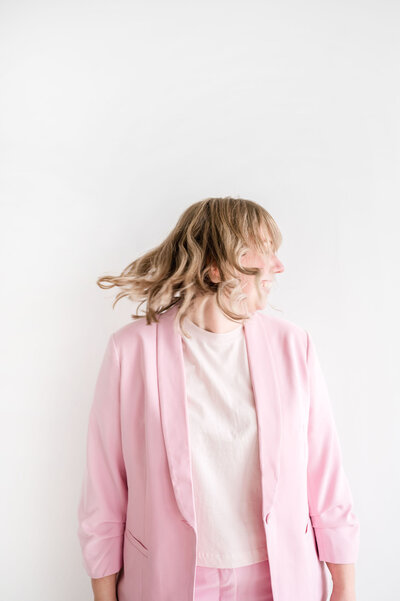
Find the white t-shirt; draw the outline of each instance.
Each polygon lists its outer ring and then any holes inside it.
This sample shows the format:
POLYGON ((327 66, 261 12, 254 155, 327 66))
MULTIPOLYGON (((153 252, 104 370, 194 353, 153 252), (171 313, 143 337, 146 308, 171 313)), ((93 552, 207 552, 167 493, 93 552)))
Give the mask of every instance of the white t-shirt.
POLYGON ((268 559, 262 511, 261 477, 259 459, 257 417, 249 372, 243 324, 226 333, 214 333, 199 327, 186 317, 183 324, 184 328, 193 338, 182 337, 185 370, 188 420, 198 542, 196 563, 200 566, 224 568, 239 567, 268 559))

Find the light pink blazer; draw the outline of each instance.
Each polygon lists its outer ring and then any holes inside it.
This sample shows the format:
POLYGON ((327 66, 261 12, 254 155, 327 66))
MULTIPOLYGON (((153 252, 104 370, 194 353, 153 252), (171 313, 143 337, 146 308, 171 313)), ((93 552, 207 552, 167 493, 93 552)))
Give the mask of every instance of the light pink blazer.
MULTIPOLYGON (((96 578, 120 572, 116 587, 119 601, 193 601, 197 537, 189 443, 182 341, 174 325, 176 305, 159 316, 159 322, 148 325, 143 317, 122 327, 110 336, 99 372, 89 419, 87 445, 87 462, 78 511, 78 533, 86 571, 90 577, 96 578)), ((258 421, 263 517, 274 601, 327 601, 330 574, 324 562, 356 563, 359 547, 359 522, 354 512, 352 495, 342 463, 342 455, 327 388, 313 344, 307 331, 285 319, 256 311, 244 325, 247 350, 258 421)))

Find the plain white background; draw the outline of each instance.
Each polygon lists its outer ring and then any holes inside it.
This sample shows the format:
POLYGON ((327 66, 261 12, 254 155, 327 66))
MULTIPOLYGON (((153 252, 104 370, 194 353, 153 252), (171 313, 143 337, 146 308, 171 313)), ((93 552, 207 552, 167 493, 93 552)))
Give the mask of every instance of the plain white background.
POLYGON ((394 601, 400 594, 398 574, 399 440, 399 248, 400 5, 388 0, 309 2, 267 1, 135 2, 2 0, 0 11, 1 293, 1 546, 1 598, 10 601, 84 601, 92 599, 90 580, 84 571, 77 536, 77 506, 84 466, 87 420, 98 370, 109 334, 129 321, 136 305, 124 300, 111 309, 116 290, 103 291, 94 284, 99 275, 120 273, 127 264, 163 240, 187 205, 208 196, 244 196, 262 204, 278 222, 284 238, 279 255, 286 268, 271 295, 268 311, 298 323, 313 335, 330 390, 347 472, 361 526, 361 550, 357 566, 357 601, 394 601))

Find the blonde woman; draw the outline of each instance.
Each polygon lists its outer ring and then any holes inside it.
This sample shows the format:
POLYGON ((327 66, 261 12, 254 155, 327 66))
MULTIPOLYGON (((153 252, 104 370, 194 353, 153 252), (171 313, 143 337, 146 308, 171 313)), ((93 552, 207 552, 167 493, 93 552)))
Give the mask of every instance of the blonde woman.
POLYGON ((109 336, 98 377, 88 423, 87 459, 78 512, 78 532, 85 568, 91 580, 96 601, 328 601, 329 571, 333 582, 331 601, 355 601, 355 567, 359 546, 359 523, 353 509, 352 494, 343 468, 341 449, 328 392, 312 338, 305 329, 277 315, 260 312, 267 306, 269 291, 284 267, 277 254, 283 238, 273 218, 262 206, 246 198, 207 198, 188 206, 165 241, 128 265, 119 276, 98 278, 100 288, 120 287, 115 302, 125 296, 146 305, 145 312, 132 315, 133 320, 109 336))

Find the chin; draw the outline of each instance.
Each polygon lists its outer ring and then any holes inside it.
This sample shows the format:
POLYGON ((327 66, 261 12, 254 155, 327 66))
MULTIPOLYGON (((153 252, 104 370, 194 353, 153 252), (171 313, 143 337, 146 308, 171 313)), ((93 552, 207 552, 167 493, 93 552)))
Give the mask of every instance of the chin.
POLYGON ((251 308, 251 313, 253 313, 258 310, 262 310, 266 308, 267 306, 267 299, 264 299, 266 300, 260 302, 260 301, 254 303, 251 308))
POLYGON ((267 307, 268 301, 268 295, 264 291, 261 296, 262 297, 257 298, 256 294, 251 300, 247 300, 247 303, 245 303, 247 313, 253 314, 258 310, 263 310, 267 307))

